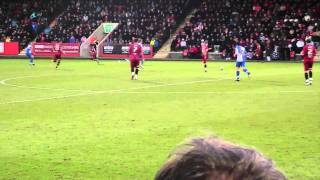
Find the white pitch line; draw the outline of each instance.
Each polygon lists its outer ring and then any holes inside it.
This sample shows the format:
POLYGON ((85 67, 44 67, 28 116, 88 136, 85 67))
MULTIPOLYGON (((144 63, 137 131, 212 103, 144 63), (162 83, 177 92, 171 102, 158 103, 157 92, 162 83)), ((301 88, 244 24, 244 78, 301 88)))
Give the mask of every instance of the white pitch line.
MULTIPOLYGON (((60 91, 77 91, 81 92, 96 93, 103 93, 111 91, 109 90, 104 90, 100 91, 94 90, 88 90, 70 89, 54 88, 36 87, 28 86, 18 85, 6 82, 8 81, 16 79, 30 78, 35 77, 42 77, 40 76, 21 76, 19 77, 9 78, 1 80, 0 83, 1 84, 5 86, 9 86, 18 88, 29 89, 47 90, 60 91)), ((155 82, 149 81, 152 83, 157 83, 156 87, 166 85, 168 85, 168 83, 160 82, 155 82)), ((116 91, 131 90, 131 89, 121 89, 117 90, 110 90, 112 91, 116 91)), ((204 80, 200 82, 206 82, 209 80, 204 80)), ((145 88, 149 88, 149 86, 145 86, 145 88)), ((132 89, 133 91, 135 88, 132 89)), ((208 81, 213 81, 211 80, 210 80, 208 81)), ((190 82, 188 82, 186 83, 190 83, 190 82)), ((173 85, 175 85, 174 83, 173 85)))
POLYGON ((136 87, 124 89, 110 90, 99 91, 93 90, 87 90, 69 89, 62 89, 39 87, 34 87, 19 85, 8 83, 6 82, 12 80, 26 78, 39 77, 41 76, 19 76, 21 77, 16 77, 4 79, 0 81, 0 85, 1 84, 5 86, 8 86, 26 89, 31 89, 48 90, 67 91, 78 91, 82 92, 99 93, 104 93, 121 91, 132 90, 140 89, 151 88, 167 86, 173 86, 190 84, 217 81, 230 79, 232 78, 213 79, 205 80, 193 81, 177 83, 167 83, 159 82, 162 84, 152 85, 150 86, 136 87))
MULTIPOLYGON (((228 91, 222 92, 209 91, 205 92, 195 92, 189 91, 182 92, 184 91, 178 91, 174 92, 174 91, 169 92, 149 91, 142 91, 124 92, 125 89, 121 90, 122 89, 118 90, 112 90, 104 92, 97 92, 81 94, 68 95, 64 96, 59 96, 44 98, 33 99, 16 101, 12 101, 8 102, 0 103, 0 105, 11 104, 29 102, 40 101, 44 100, 63 99, 73 97, 85 96, 89 95, 102 94, 108 94, 106 93, 113 94, 190 94, 194 95, 213 94, 244 94, 248 95, 253 93, 249 92, 238 92, 232 91, 226 92, 228 91)), ((268 92, 252 92, 255 94, 269 94, 286 93, 284 94, 293 93, 320 93, 320 92, 312 91, 272 91, 268 92)))
MULTIPOLYGON (((219 81, 229 79, 231 78, 226 78, 224 79, 217 79, 207 80, 193 81, 177 83, 173 83, 156 85, 149 86, 137 87, 122 89, 111 90, 101 91, 92 91, 89 93, 69 95, 63 96, 59 96, 44 98, 33 99, 25 100, 15 101, 0 103, 0 105, 8 104, 21 103, 26 102, 30 102, 46 100, 59 99, 63 99, 73 97, 90 95, 108 93, 112 94, 119 93, 123 93, 123 91, 133 90, 137 90, 144 89, 160 87, 171 86, 183 85, 187 84, 191 84, 207 82, 219 81)), ((5 84, 1 83, 5 80, 1 80, 3 81, 0 81, 1 84, 6 85, 6 82, 5 84)), ((13 79, 12 77, 11 79, 13 79)))
POLYGON ((34 87, 19 85, 8 83, 6 82, 8 81, 18 79, 28 78, 37 77, 41 77, 39 76, 20 76, 22 77, 17 77, 4 79, 0 81, 0 85, 1 84, 5 86, 9 86, 18 88, 29 89, 47 90, 60 91, 71 91, 88 92, 99 92, 101 91, 87 90, 70 89, 65 89, 57 88, 59 89, 53 88, 38 87, 34 87))
POLYGON ((103 91, 105 93, 110 93, 122 91, 135 90, 146 89, 159 87, 176 86, 181 85, 194 84, 199 83, 210 82, 226 80, 230 79, 232 78, 223 78, 221 79, 217 79, 205 80, 193 81, 185 82, 175 83, 171 83, 155 85, 139 87, 136 87, 124 89, 111 90, 103 91))
POLYGON ((24 100, 12 101, 1 103, 0 104, 0 105, 13 104, 17 103, 32 102, 37 101, 48 100, 59 99, 63 99, 73 97, 84 96, 92 94, 99 94, 97 93, 87 93, 85 94, 77 94, 62 96, 49 97, 45 98, 30 99, 24 100))
MULTIPOLYGON (((45 98, 31 99, 27 100, 15 101, 0 103, 0 105, 9 104, 28 102, 47 100, 58 99, 63 99, 72 97, 85 96, 90 95, 107 93, 114 94, 137 94, 141 93, 150 94, 243 94, 247 94, 250 92, 238 92, 232 91, 226 92, 228 91, 220 92, 211 91, 207 92, 187 92, 189 91, 184 92, 180 91, 174 92, 161 92, 153 91, 127 92, 122 92, 124 91, 137 90, 161 87, 175 86, 182 85, 194 84, 199 83, 227 80, 233 79, 231 78, 214 79, 194 81, 175 83, 166 83, 155 85, 139 87, 127 88, 123 89, 107 90, 103 91, 85 90, 78 90, 62 89, 40 88, 34 87, 22 86, 11 84, 6 83, 7 81, 15 79, 31 77, 40 77, 38 76, 26 76, 22 77, 8 78, 0 81, 0 84, 7 86, 13 86, 19 88, 41 89, 46 90, 51 90, 72 91, 76 91, 85 92, 87 93, 69 95, 63 96, 58 96, 45 98)), ((263 92, 260 94, 277 93, 320 93, 320 92, 312 91, 270 91, 272 92, 267 92, 263 93, 263 92)))
MULTIPOLYGON (((105 93, 111 91, 109 90, 100 91, 94 90, 88 90, 70 89, 57 89, 53 88, 37 87, 24 86, 7 83, 7 81, 17 79, 27 78, 38 77, 49 76, 47 75, 43 75, 41 76, 22 76, 4 79, 0 81, 0 84, 7 86, 15 87, 19 88, 32 89, 47 90, 66 91, 75 91, 91 93, 105 93)), ((117 91, 134 90, 142 88, 142 89, 147 88, 159 87, 166 86, 172 86, 179 85, 190 84, 215 81, 218 79, 214 79, 212 80, 206 80, 194 81, 178 83, 171 83, 155 82, 159 84, 157 85, 141 87, 126 89, 110 90, 115 92, 117 91)), ((221 79, 218 80, 224 80, 233 79, 231 78, 225 78, 221 79)), ((280 75, 278 74, 269 74, 266 76, 276 75, 280 75)), ((295 73, 290 73, 293 74, 297 74, 295 73)))

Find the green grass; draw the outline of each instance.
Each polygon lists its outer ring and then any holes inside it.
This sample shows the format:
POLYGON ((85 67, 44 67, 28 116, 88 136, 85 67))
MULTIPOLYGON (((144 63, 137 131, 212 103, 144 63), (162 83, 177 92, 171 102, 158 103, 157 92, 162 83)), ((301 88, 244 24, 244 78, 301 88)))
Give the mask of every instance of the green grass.
POLYGON ((166 159, 167 155, 180 143, 191 137, 212 134, 235 143, 255 148, 275 161, 277 166, 292 180, 320 180, 320 64, 315 65, 314 86, 304 86, 303 64, 283 63, 247 63, 252 73, 250 80, 242 74, 242 81, 238 83, 233 81, 234 75, 234 63, 226 62, 209 62, 209 73, 204 73, 200 62, 146 62, 145 69, 141 73, 138 81, 131 81, 128 62, 104 61, 102 66, 93 62, 66 60, 61 63, 61 69, 55 70, 53 64, 47 60, 36 61, 36 67, 29 67, 26 60, 0 60, 0 133, 0 179, 110 179, 147 180, 153 178, 157 170, 166 159), (220 66, 224 67, 223 71, 219 70, 220 66))

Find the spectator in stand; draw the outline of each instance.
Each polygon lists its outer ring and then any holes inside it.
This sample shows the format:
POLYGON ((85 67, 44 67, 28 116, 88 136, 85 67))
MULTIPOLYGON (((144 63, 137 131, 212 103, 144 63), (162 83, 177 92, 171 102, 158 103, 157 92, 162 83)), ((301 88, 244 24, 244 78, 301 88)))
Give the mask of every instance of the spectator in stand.
POLYGON ((76 43, 77 42, 75 37, 72 31, 70 38, 69 39, 69 43, 76 43))
POLYGON ((271 61, 271 57, 273 46, 273 45, 270 40, 267 40, 265 49, 266 59, 267 61, 271 61))
POLYGON ((7 36, 5 40, 5 42, 11 42, 11 40, 10 36, 7 36))
POLYGON ((158 51, 160 47, 160 43, 158 39, 155 39, 154 44, 153 48, 154 46, 154 51, 157 52, 158 51))
POLYGON ((152 38, 150 42, 150 46, 153 48, 154 48, 155 42, 155 38, 152 38))
POLYGON ((254 59, 259 60, 261 60, 263 55, 263 53, 262 48, 260 43, 256 40, 254 46, 255 51, 254 54, 254 59))
POLYGON ((180 46, 181 50, 183 50, 187 49, 187 43, 185 39, 182 39, 180 42, 180 46))
POLYGON ((85 36, 82 36, 81 39, 81 44, 85 42, 87 39, 85 36))
POLYGON ((170 51, 177 51, 177 45, 178 41, 176 37, 172 40, 170 48, 170 51))

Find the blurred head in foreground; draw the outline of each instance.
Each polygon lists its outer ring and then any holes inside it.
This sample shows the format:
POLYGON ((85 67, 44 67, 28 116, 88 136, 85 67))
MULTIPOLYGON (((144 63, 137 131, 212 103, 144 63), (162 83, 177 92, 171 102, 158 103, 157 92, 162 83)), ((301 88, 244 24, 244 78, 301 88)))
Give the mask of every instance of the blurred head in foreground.
POLYGON ((196 138, 181 146, 171 155, 167 161, 156 174, 155 180, 287 180, 283 173, 276 169, 272 161, 253 149, 245 148, 235 145, 211 136, 204 138, 196 138))

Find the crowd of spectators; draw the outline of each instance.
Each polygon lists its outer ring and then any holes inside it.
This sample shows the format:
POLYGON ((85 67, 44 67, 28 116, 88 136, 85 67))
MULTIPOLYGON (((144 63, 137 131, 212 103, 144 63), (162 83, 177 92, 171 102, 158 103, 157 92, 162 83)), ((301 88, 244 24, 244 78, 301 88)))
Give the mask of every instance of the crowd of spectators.
POLYGON ((145 43, 149 43, 153 40, 155 47, 160 47, 162 42, 169 37, 172 32, 174 31, 178 21, 183 19, 187 4, 185 0, 103 0, 94 0, 90 1, 84 0, 71 0, 71 1, 62 15, 57 18, 56 23, 51 32, 42 35, 43 41, 80 42, 86 38, 103 22, 115 22, 120 23, 118 27, 111 35, 107 43, 114 44, 126 44, 130 42, 133 36, 141 38, 145 43))
POLYGON ((62 14, 55 19, 55 24, 49 32, 42 34, 40 39, 39 37, 39 41, 52 42, 52 41, 57 42, 68 42, 72 43, 77 42, 81 42, 81 37, 88 37, 102 22, 106 21, 106 12, 103 8, 107 2, 103 1, 93 0, 95 1, 77 0, 72 0, 67 4, 66 8, 62 14))
POLYGON ((142 39, 144 43, 149 43, 157 49, 173 34, 179 22, 183 20, 189 9, 196 7, 196 11, 184 28, 180 29, 171 45, 171 51, 178 51, 188 49, 194 53, 198 53, 201 39, 208 40, 213 51, 220 51, 226 59, 232 57, 233 38, 238 37, 244 41, 248 50, 248 57, 254 59, 263 59, 266 55, 271 59, 287 59, 294 57, 294 54, 299 53, 304 42, 305 37, 312 32, 320 30, 320 2, 316 0, 234 0, 204 0, 200 1, 194 0, 96 0, 89 1, 85 0, 42 0, 29 2, 21 0, 1 0, 0 5, 0 41, 15 41, 20 42, 20 47, 23 48, 36 37, 38 42, 83 42, 102 22, 116 22, 120 24, 105 43, 112 44, 128 44, 134 36, 142 39), (53 20, 54 26, 48 27, 53 20))
POLYGON ((205 39, 209 41, 209 45, 214 49, 220 48, 219 50, 225 58, 229 59, 232 55, 233 41, 235 37, 241 38, 245 43, 248 50, 248 58, 255 59, 262 59, 267 56, 270 59, 286 59, 293 58, 295 54, 300 52, 304 43, 305 37, 314 31, 319 30, 320 10, 320 1, 314 0, 286 0, 282 1, 276 0, 237 0, 233 1, 229 0, 203 0, 201 4, 184 28, 180 30, 176 37, 171 44, 171 51, 179 51, 188 48, 190 49, 195 47, 199 48, 201 39, 205 39))
POLYGON ((63 4, 63 0, 42 0, 34 1, 12 0, 2 0, 0 3, 0 35, 1 33, 0 41, 9 42, 19 42, 21 49, 27 46, 27 44, 31 41, 41 32, 47 27, 52 20, 57 14, 61 8, 63 4))
POLYGON ((151 1, 135 1, 129 6, 125 7, 124 11, 120 12, 119 20, 120 26, 112 35, 113 42, 123 43, 127 43, 131 40, 131 36, 135 36, 143 39, 144 43, 150 43, 157 50, 162 44, 174 31, 177 25, 177 22, 184 17, 185 12, 187 5, 181 0, 161 0, 163 1, 156 0, 151 1))

